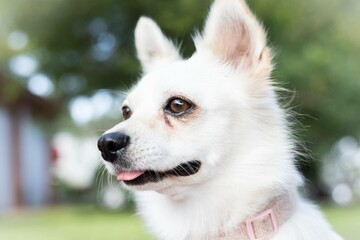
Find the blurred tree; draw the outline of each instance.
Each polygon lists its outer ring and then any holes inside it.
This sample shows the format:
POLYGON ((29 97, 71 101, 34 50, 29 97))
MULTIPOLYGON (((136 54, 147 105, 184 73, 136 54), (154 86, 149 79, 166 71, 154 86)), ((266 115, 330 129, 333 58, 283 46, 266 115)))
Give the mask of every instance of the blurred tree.
MULTIPOLYGON (((37 71, 49 76, 55 86, 55 91, 52 96, 61 99, 65 105, 75 96, 90 94, 97 89, 125 89, 139 76, 139 65, 135 57, 133 38, 133 32, 137 19, 144 14, 154 18, 167 34, 181 43, 185 56, 190 56, 194 49, 189 33, 193 33, 194 28, 200 30, 211 0, 189 0, 125 1, 105 0, 99 1, 71 0, 16 0, 10 1, 0 0, 0 65, 0 71, 10 78, 26 84, 29 77, 19 77, 11 72, 11 60, 15 56, 25 54, 37 60, 37 71), (27 46, 21 49, 11 46, 13 33, 25 34, 28 39, 27 46)), ((297 97, 295 110, 312 117, 302 117, 301 122, 310 129, 301 133, 314 153, 315 159, 319 159, 322 154, 328 150, 330 145, 342 136, 349 135, 360 138, 360 66, 360 14, 360 2, 356 0, 306 0, 302 1, 288 0, 251 0, 249 4, 268 29, 270 42, 276 54, 276 69, 273 77, 288 89, 297 91, 297 97)), ((318 161, 302 164, 303 171, 317 184, 316 168, 318 161)))
POLYGON ((184 39, 187 56, 193 48, 190 43, 191 38, 188 34, 194 25, 199 24, 209 5, 209 1, 201 1, 195 5, 192 0, 172 1, 161 0, 155 1, 116 1, 112 0, 96 1, 54 1, 36 0, 26 1, 16 0, 11 3, 3 2, 3 9, 8 8, 6 12, 12 12, 6 16, 10 25, 8 32, 20 30, 26 33, 29 37, 31 44, 27 51, 35 56, 40 66, 41 71, 51 76, 55 82, 57 94, 67 99, 79 94, 90 94, 94 89, 119 87, 124 89, 135 79, 139 71, 139 65, 136 59, 133 44, 133 32, 136 22, 141 15, 145 13, 153 17, 159 21, 165 32, 174 37, 184 39), (192 16, 185 18, 181 16, 192 16))
POLYGON ((254 1, 254 7, 265 23, 269 30, 270 39, 277 54, 276 60, 277 66, 273 77, 290 88, 296 91, 299 105, 295 111, 308 115, 302 118, 301 123, 309 129, 302 134, 313 154, 314 161, 301 165, 308 178, 313 180, 316 190, 320 190, 317 170, 321 163, 317 160, 328 151, 330 146, 344 135, 349 135, 359 138, 360 134, 360 64, 360 33, 354 29, 360 29, 360 2, 355 0, 345 0, 287 1, 259 1, 254 1))

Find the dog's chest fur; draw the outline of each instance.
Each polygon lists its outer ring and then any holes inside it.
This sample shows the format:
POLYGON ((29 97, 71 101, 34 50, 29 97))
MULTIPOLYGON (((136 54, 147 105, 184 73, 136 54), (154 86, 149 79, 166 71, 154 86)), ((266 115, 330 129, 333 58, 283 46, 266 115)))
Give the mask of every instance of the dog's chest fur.
MULTIPOLYGON (((144 219, 146 224, 158 239, 173 240, 249 240, 243 234, 239 234, 237 229, 238 223, 243 221, 248 214, 244 212, 245 207, 240 207, 242 203, 240 199, 238 203, 238 207, 231 203, 221 206, 222 211, 211 208, 200 202, 196 203, 188 203, 193 206, 189 206, 185 203, 174 204, 156 193, 137 193, 138 208, 140 216, 144 219)), ((341 238, 333 232, 315 206, 298 198, 296 198, 296 205, 290 218, 282 225, 277 233, 270 238, 265 239, 278 240, 287 240, 291 239, 302 240, 328 239, 333 240, 340 240, 341 238)), ((209 202, 207 202, 209 205, 216 206, 209 202)), ((253 205, 248 203, 247 207, 253 205)))

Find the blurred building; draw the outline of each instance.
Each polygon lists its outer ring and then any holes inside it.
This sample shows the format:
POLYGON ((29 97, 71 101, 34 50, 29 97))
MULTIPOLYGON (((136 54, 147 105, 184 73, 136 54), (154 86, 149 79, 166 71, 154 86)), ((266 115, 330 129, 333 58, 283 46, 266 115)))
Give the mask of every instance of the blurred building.
POLYGON ((5 81, 0 75, 0 127, 1 131, 0 136, 0 212, 23 206, 39 206, 48 202, 50 198, 50 189, 51 181, 49 169, 50 169, 52 151, 47 136, 38 123, 38 119, 45 121, 51 119, 56 113, 58 108, 54 102, 41 98, 30 93, 19 85, 11 81, 5 81))

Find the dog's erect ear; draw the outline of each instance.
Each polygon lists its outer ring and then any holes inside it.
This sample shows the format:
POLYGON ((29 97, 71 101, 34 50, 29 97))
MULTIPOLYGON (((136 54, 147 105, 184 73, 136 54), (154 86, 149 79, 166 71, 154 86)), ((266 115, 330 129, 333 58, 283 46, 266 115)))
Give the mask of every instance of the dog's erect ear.
POLYGON ((138 57, 141 63, 144 72, 149 72, 151 69, 164 63, 172 62, 181 58, 178 52, 178 50, 170 40, 166 38, 159 27, 152 19, 145 17, 141 17, 139 20, 135 29, 135 43, 138 57))
POLYGON ((202 37, 195 39, 197 50, 200 50, 204 47, 209 49, 219 58, 236 67, 255 68, 261 67, 263 65, 271 66, 270 52, 266 45, 266 35, 264 30, 246 4, 244 0, 215 0, 215 1, 211 8, 209 15, 207 19, 202 37))

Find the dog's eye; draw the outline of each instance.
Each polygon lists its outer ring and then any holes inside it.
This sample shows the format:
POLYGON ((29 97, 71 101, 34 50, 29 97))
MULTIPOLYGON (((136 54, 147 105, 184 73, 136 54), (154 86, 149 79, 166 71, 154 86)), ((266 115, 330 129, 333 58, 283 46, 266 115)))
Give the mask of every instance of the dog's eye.
POLYGON ((126 120, 130 118, 132 113, 131 109, 127 106, 123 106, 125 107, 122 107, 122 112, 124 120, 126 120))
POLYGON ((186 112, 190 109, 192 108, 192 104, 189 102, 183 99, 179 98, 172 98, 168 103, 165 109, 168 112, 175 115, 181 115, 181 114, 186 112))

